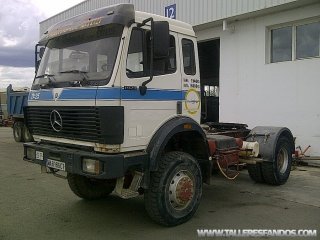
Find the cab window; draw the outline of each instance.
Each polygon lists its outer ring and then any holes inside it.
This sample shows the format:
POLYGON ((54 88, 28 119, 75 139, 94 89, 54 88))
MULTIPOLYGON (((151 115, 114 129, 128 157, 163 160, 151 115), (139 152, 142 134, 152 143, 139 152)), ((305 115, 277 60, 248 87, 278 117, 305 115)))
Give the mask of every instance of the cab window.
MULTIPOLYGON (((150 75, 150 40, 150 31, 134 28, 132 31, 129 46, 127 59, 126 66, 126 73, 129 78, 136 78, 145 77, 150 75)), ((153 70, 154 76, 170 74, 174 73, 176 70, 176 51, 175 40, 174 36, 170 35, 170 44, 169 53, 168 57, 164 59, 153 58, 153 70)))
POLYGON ((186 75, 195 75, 196 73, 195 57, 194 48, 194 44, 192 40, 188 39, 182 39, 182 45, 183 57, 183 61, 184 71, 186 75))

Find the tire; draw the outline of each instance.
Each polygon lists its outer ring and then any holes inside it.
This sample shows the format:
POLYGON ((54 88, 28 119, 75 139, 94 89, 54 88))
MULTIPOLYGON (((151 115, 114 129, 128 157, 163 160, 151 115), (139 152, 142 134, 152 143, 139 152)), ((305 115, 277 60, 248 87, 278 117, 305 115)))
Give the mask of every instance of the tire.
POLYGON ((16 142, 21 142, 23 141, 22 134, 23 123, 21 122, 15 122, 13 126, 13 135, 16 142))
POLYGON ((262 165, 262 172, 263 178, 267 184, 274 185, 281 185, 285 183, 288 179, 290 174, 292 162, 292 154, 293 150, 291 145, 289 139, 285 137, 280 137, 276 145, 275 158, 272 162, 263 162, 262 165))
POLYGON ((252 180, 257 183, 265 183, 264 179, 263 178, 261 166, 261 163, 258 163, 254 164, 248 164, 246 165, 248 170, 249 175, 252 180))
POLYGON ((162 157, 159 162, 157 171, 151 172, 149 188, 145 192, 144 197, 146 210, 150 217, 156 222, 162 225, 169 226, 173 226, 181 224, 189 220, 195 213, 199 205, 202 193, 202 177, 200 167, 196 160, 189 154, 182 152, 169 152, 162 157))
POLYGON ((116 180, 105 180, 91 179, 84 176, 68 173, 67 176, 68 183, 70 188, 73 192, 76 195, 81 198, 88 200, 93 200, 107 197, 114 189, 116 184, 116 180))
POLYGON ((34 141, 33 137, 30 132, 28 128, 25 124, 23 124, 22 131, 22 137, 24 142, 30 142, 34 141))
POLYGON ((254 164, 247 164, 247 167, 250 178, 254 181, 258 183, 263 183, 265 182, 262 174, 261 163, 258 163, 254 164))

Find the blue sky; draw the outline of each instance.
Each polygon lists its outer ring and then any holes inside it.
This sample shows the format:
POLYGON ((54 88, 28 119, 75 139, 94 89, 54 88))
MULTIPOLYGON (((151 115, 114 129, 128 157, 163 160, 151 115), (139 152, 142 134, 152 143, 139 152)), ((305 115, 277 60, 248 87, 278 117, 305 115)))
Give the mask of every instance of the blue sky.
POLYGON ((34 76, 34 47, 38 40, 39 36, 39 22, 48 18, 83 1, 84 0, 56 0, 52 1, 44 0, 1 0, 0 17, 0 89, 5 87, 11 83, 15 87, 30 87, 34 76))

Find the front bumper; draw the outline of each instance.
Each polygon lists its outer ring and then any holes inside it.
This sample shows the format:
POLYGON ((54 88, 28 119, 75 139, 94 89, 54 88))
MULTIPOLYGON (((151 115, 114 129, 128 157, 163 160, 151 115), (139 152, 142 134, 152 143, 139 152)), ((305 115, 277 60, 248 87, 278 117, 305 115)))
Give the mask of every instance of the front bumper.
POLYGON ((54 160, 65 163, 65 172, 86 176, 91 178, 104 179, 112 179, 121 177, 125 176, 126 172, 131 169, 143 169, 148 159, 148 155, 144 153, 130 154, 131 155, 121 154, 102 154, 84 150, 74 149, 75 148, 57 146, 52 144, 44 143, 24 143, 24 160, 30 162, 43 166, 47 166, 48 159, 54 160), (82 158, 88 158, 98 160, 100 161, 100 174, 96 175, 90 174, 83 172, 82 167, 82 158), (39 160, 35 157, 29 158, 27 156, 27 148, 31 148, 38 152, 42 152, 43 160, 39 160))

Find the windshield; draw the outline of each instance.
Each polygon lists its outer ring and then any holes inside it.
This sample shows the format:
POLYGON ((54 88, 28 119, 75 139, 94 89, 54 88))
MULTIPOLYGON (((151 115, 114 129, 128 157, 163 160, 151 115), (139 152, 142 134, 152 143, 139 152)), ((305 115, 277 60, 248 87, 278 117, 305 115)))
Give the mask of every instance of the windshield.
POLYGON ((52 39, 48 42, 33 84, 32 89, 65 87, 96 86, 106 85, 110 80, 118 51, 121 35, 123 30, 123 26, 115 24, 111 24, 88 29, 68 34, 52 39))

